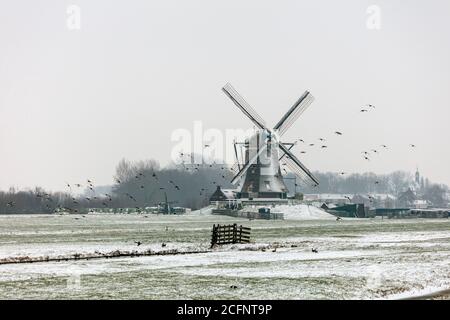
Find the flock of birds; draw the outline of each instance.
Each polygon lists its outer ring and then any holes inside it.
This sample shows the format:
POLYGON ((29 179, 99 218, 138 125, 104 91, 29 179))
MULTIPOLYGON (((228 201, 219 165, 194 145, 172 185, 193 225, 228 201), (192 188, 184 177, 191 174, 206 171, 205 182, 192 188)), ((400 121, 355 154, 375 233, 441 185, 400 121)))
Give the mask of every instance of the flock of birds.
MULTIPOLYGON (((55 207, 61 210, 66 210, 72 213, 77 213, 79 209, 75 208, 80 204, 78 199, 74 197, 71 198, 72 207, 64 207, 55 204, 55 200, 47 193, 37 193, 36 197, 41 199, 46 202, 45 206, 50 209, 53 203, 55 207)), ((92 194, 92 196, 86 196, 84 199, 89 202, 96 200, 101 200, 104 207, 108 207, 109 203, 113 202, 113 196, 107 193, 97 196, 92 179, 87 179, 86 187, 92 194)), ((184 157, 187 155, 181 152, 180 156, 182 160, 181 164, 184 170, 194 172, 198 172, 206 165, 194 164, 185 165, 184 157)), ((143 190, 147 189, 142 180, 146 177, 144 173, 140 172, 135 175, 136 183, 139 183, 139 189, 143 190)), ((370 151, 361 151, 364 160, 369 161, 372 154, 379 154, 380 150, 372 148, 370 151)), ((226 166, 221 166, 220 171, 222 169, 221 178, 227 180, 227 171, 235 172, 233 169, 226 166)), ((361 113, 367 113, 376 108, 373 104, 364 105, 360 110, 361 113)), ((317 143, 311 142, 307 143, 304 139, 297 139, 294 144, 301 143, 310 147, 314 147, 317 143)), ((157 182, 159 190, 166 190, 160 184, 159 178, 154 171, 150 176, 157 182)), ((318 138, 320 149, 324 149, 328 148, 325 138, 318 138)), ((81 188, 84 186, 79 183, 71 184, 66 182, 66 185, 69 189, 71 195, 72 193, 72 187, 81 188)), ((167 182, 177 191, 181 191, 180 185, 171 179, 167 182)), ((136 196, 127 192, 122 195, 137 203, 136 196)), ((12 207, 16 206, 15 201, 9 201, 5 206, 12 207)), ((199 191, 200 196, 206 194, 207 188, 201 188, 199 191)), ((343 136, 342 131, 333 131, 336 136, 343 136)), ((384 150, 389 148, 386 144, 381 144, 380 148, 384 150)), ((120 179, 115 179, 115 182, 119 185, 123 183, 120 179)), ((209 182, 215 186, 219 182, 214 180, 209 182)), ((133 241, 138 246, 143 244, 141 241, 133 241)), ((317 247, 310 250, 314 253, 318 253, 317 247)), ((416 144, 409 144, 409 147, 416 148, 416 144)), ((305 154, 306 150, 300 150, 300 154, 305 154)), ((135 207, 138 212, 144 208, 135 207)), ((210 147, 210 144, 205 144, 204 148, 210 147)), ((161 246, 166 248, 166 243, 162 243, 161 246)), ((214 164, 210 164, 206 166, 212 168, 214 164)), ((343 171, 339 175, 344 175, 347 173, 343 171)), ((373 201, 373 197, 369 196, 370 201, 373 201)), ((236 289, 236 286, 231 286, 232 289, 236 289)), ((79 220, 80 216, 73 219, 79 220)), ((379 181, 375 181, 375 184, 379 184, 379 181)), ((81 219, 87 216, 81 215, 81 219)), ((287 173, 286 168, 282 170, 287 173)), ((350 197, 347 196, 348 200, 351 201, 350 197)), ((166 231, 169 229, 166 226, 166 231)), ((276 247, 273 251, 275 253, 276 247)))
MULTIPOLYGON (((218 175, 217 180, 212 180, 207 183, 217 186, 221 183, 225 183, 229 182, 230 176, 227 174, 231 173, 235 174, 236 172, 231 168, 225 165, 219 165, 214 162, 210 164, 189 163, 193 161, 186 161, 186 157, 193 157, 191 155, 181 152, 179 154, 181 160, 180 165, 182 168, 188 172, 196 173, 205 168, 209 169, 216 168, 220 169, 219 177, 218 175)), ((200 196, 206 196, 207 194, 208 188, 203 188, 203 187, 198 190, 200 196)), ((204 147, 207 148, 211 145, 205 143, 204 147)))
MULTIPOLYGON (((234 169, 224 165, 220 166, 216 164, 186 164, 185 157, 190 156, 180 151, 181 165, 185 171, 198 172, 203 168, 220 167, 221 172, 219 179, 222 181, 216 180, 209 181, 212 185, 217 185, 221 183, 228 182, 229 177, 229 173, 236 173, 234 169)), ((59 205, 55 205, 55 202, 48 193, 39 193, 35 196, 46 201, 45 207, 49 209, 53 207, 62 210, 66 210, 72 213, 77 213, 80 199, 73 196, 71 200, 72 206, 68 207, 63 207, 59 205)), ((92 195, 84 198, 87 202, 96 201, 101 201, 102 207, 108 207, 113 200, 113 196, 107 193, 97 196, 92 179, 87 179, 87 184, 85 185, 92 195)), ((317 145, 320 146, 320 149, 328 149, 327 139, 319 136, 317 144, 314 142, 307 142, 303 139, 297 139, 294 144, 302 143, 305 146, 313 147, 317 145)), ((361 151, 361 154, 364 160, 370 161, 372 156, 376 154, 380 154, 380 150, 386 150, 390 148, 387 145, 381 144, 379 149, 371 148, 373 149, 361 151)), ((144 173, 138 172, 135 176, 135 181, 139 184, 139 189, 144 191, 147 188, 143 180, 146 177, 144 173)), ((159 178, 154 171, 150 176, 158 185, 158 189, 162 191, 167 189, 161 186, 159 178)), ((373 104, 364 105, 360 110, 361 113, 367 113, 376 108, 373 104)), ((170 179, 167 183, 177 191, 182 190, 179 184, 170 179)), ((72 187, 80 188, 84 186, 79 183, 71 184, 65 183, 72 195, 72 187)), ((127 192, 122 195, 134 202, 137 202, 136 196, 127 192)), ((203 187, 198 190, 200 196, 206 195, 208 188, 203 187)), ((9 207, 17 206, 13 200, 5 204, 9 207)), ((337 130, 333 132, 337 136, 344 136, 343 132, 337 130)), ((299 151, 302 155, 308 153, 303 148, 299 151)), ((119 178, 114 180, 119 185, 123 183, 119 178)), ((139 212, 144 209, 137 206, 134 208, 139 212)), ((409 148, 416 148, 416 144, 409 144, 409 148)), ((347 173, 341 170, 340 175, 344 175, 347 173)), ((282 171, 287 174, 287 170, 282 167, 282 171)), ((210 144, 205 144, 204 148, 210 147, 210 144)), ((379 181, 375 181, 375 184, 379 184, 379 181)), ((300 185, 295 183, 296 187, 300 185)), ((318 187, 314 185, 313 187, 318 187)))
MULTIPOLYGON (((362 156, 364 160, 369 161, 371 160, 371 156, 380 153, 380 150, 385 150, 389 149, 387 145, 381 144, 378 149, 374 148, 368 149, 370 151, 364 150, 366 151, 361 151, 362 156)), ((318 138, 319 143, 317 144, 314 142, 307 142, 303 139, 298 139, 293 143, 296 144, 301 143, 305 146, 313 147, 319 145, 321 149, 326 149, 329 147, 326 143, 326 139, 321 137, 318 138)), ((365 113, 375 109, 376 108, 373 104, 368 104, 360 108, 360 113, 365 113)), ((343 136, 343 131, 334 131, 334 134, 338 136, 343 136)), ((416 148, 416 144, 409 144, 409 148, 416 148)), ((302 154, 308 153, 304 149, 299 152, 302 154)), ((340 172, 341 175, 347 174, 344 172, 340 172)))

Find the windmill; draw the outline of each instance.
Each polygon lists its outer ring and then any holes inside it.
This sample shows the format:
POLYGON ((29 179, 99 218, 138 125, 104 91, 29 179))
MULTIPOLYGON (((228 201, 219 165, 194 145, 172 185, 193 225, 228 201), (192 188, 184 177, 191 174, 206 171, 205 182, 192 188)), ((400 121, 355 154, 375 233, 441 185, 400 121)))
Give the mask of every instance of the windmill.
POLYGON ((174 211, 172 206, 170 205, 178 202, 176 201, 168 201, 167 193, 165 191, 164 194, 164 202, 161 202, 156 205, 158 205, 159 213, 168 214, 172 214, 174 211))
POLYGON ((313 96, 307 91, 301 96, 273 128, 269 129, 264 121, 257 113, 228 82, 222 89, 225 93, 242 112, 257 126, 257 132, 247 139, 244 144, 245 152, 244 162, 241 167, 238 163, 238 172, 232 180, 232 184, 240 184, 240 189, 238 195, 239 198, 258 199, 267 198, 274 199, 285 199, 288 190, 285 184, 281 173, 280 162, 284 164, 298 177, 304 182, 313 186, 317 186, 319 182, 313 175, 290 150, 295 145, 291 143, 283 143, 280 139, 284 134, 313 101, 313 96))

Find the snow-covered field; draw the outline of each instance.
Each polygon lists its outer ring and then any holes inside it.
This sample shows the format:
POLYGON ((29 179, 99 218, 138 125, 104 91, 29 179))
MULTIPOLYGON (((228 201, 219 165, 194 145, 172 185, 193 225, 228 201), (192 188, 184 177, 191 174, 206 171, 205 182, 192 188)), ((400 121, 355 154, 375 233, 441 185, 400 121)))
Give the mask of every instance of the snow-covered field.
POLYGON ((321 209, 314 206, 308 205, 292 205, 294 206, 286 205, 278 205, 272 210, 275 212, 280 212, 284 213, 284 219, 289 220, 313 220, 320 219, 318 220, 331 219, 333 220, 337 218, 321 209))
POLYGON ((150 249, 155 252, 174 249, 199 253, 69 261, 0 265, 0 298, 7 299, 27 298, 58 299, 62 298, 171 299, 189 298, 270 299, 379 299, 402 298, 450 288, 450 223, 449 219, 418 220, 345 219, 338 221, 316 208, 304 206, 295 211, 290 208, 276 208, 288 219, 283 221, 251 220, 211 215, 206 211, 182 216, 97 214, 82 216, 20 215, 0 216, 0 260, 15 257, 69 256, 75 254, 104 253, 116 250, 127 251, 144 251, 150 249), (209 250, 210 232, 213 224, 236 223, 252 227, 252 243, 247 245, 231 245, 209 250), (143 242, 139 247, 135 241, 143 242))

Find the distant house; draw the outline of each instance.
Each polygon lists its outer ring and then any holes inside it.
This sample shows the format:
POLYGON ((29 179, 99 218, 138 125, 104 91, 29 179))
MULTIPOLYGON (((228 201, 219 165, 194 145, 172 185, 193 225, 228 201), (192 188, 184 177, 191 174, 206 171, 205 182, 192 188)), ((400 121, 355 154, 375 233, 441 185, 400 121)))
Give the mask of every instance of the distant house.
POLYGON ((398 206, 401 207, 411 208, 415 207, 415 204, 414 203, 417 199, 416 195, 411 188, 409 188, 404 192, 400 193, 400 194, 398 197, 398 206))
POLYGON ((413 204, 414 208, 419 209, 427 209, 429 207, 430 203, 426 200, 414 200, 413 204))
POLYGON ((394 208, 397 199, 394 195, 388 194, 381 194, 375 193, 377 194, 371 194, 374 204, 375 207, 380 208, 394 208))
POLYGON ((395 207, 396 197, 390 194, 375 194, 365 195, 357 194, 352 197, 352 202, 358 204, 363 204, 367 207, 384 208, 391 208, 395 207))
POLYGON ((212 202, 218 201, 222 201, 235 200, 237 191, 232 189, 221 189, 220 185, 219 187, 218 185, 217 188, 215 192, 211 195, 210 200, 212 202))
POLYGON ((372 200, 366 195, 357 194, 352 197, 352 202, 356 204, 363 204, 367 207, 371 207, 372 205, 372 200))
POLYGON ((229 189, 223 189, 219 186, 218 185, 216 191, 212 194, 209 200, 211 205, 215 205, 217 210, 218 209, 225 209, 229 210, 229 209, 233 210, 240 209, 241 207, 240 201, 237 197, 237 190, 229 189))
POLYGON ((351 202, 350 200, 352 195, 348 194, 328 194, 325 193, 321 194, 304 194, 303 197, 303 201, 324 203, 328 205, 330 204, 341 205, 347 204, 351 202))

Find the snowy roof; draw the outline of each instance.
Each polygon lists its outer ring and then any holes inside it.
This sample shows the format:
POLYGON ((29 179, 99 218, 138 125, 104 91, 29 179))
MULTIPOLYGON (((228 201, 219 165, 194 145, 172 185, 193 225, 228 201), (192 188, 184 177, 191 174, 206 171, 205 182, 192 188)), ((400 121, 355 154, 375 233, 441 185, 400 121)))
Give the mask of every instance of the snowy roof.
POLYGON ((212 194, 210 199, 213 201, 217 201, 232 200, 236 198, 236 193, 237 191, 233 189, 222 189, 218 186, 215 192, 212 194))
POLYGON ((221 190, 223 193, 227 198, 231 199, 235 198, 236 190, 232 189, 221 189, 221 190))
POLYGON ((350 194, 328 194, 325 193, 321 194, 304 194, 304 199, 307 200, 349 200, 345 197, 351 197, 354 195, 350 194))

